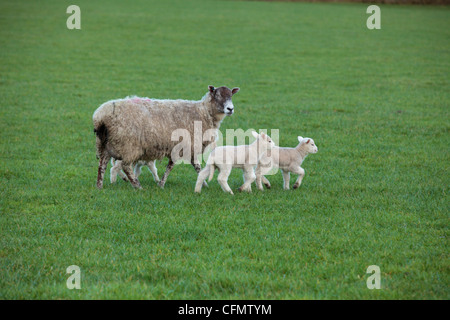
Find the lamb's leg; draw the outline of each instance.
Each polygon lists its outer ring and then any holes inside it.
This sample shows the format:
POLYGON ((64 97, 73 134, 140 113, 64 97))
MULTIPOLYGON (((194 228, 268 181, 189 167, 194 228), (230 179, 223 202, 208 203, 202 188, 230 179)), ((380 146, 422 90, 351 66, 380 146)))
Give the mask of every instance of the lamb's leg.
POLYGON ((169 162, 166 168, 166 170, 163 176, 163 177, 158 184, 161 188, 164 188, 164 186, 169 175, 174 166, 174 162, 170 159, 169 158, 169 162))
POLYGON ((244 191, 251 192, 251 184, 255 181, 256 177, 256 176, 253 170, 253 167, 249 167, 251 168, 245 168, 243 169, 244 173, 244 183, 239 189, 239 191, 244 191))
POLYGON ((219 169, 221 170, 218 176, 218 181, 224 191, 229 193, 233 195, 234 194, 229 186, 227 182, 229 176, 231 172, 231 168, 229 169, 228 169, 222 168, 224 169, 219 169))
POLYGON ((270 168, 265 168, 258 165, 255 171, 256 177, 256 184, 259 190, 263 190, 262 183, 268 188, 266 189, 270 189, 271 187, 269 180, 263 175, 267 173, 272 169, 270 168))
MULTIPOLYGON (((196 171, 198 175, 201 171, 201 166, 198 162, 197 164, 193 159, 191 162, 191 163, 195 170, 196 170, 196 171)), ((208 186, 206 181, 203 181, 203 186, 207 187, 208 186)))
POLYGON ((110 159, 110 156, 108 155, 104 155, 104 154, 100 157, 99 164, 97 182, 97 187, 98 189, 102 189, 103 185, 104 176, 107 166, 108 163, 110 159))
POLYGON ((129 180, 125 173, 121 170, 118 172, 118 174, 124 181, 128 182, 129 180))
POLYGON ((118 173, 121 169, 121 165, 120 168, 117 164, 119 160, 115 161, 113 160, 115 159, 111 158, 111 164, 112 166, 110 170, 110 183, 112 184, 116 182, 118 173))
POLYGON ((124 171, 128 178, 131 184, 134 188, 142 189, 142 188, 139 181, 135 176, 133 172, 132 164, 127 164, 123 163, 122 166, 123 171, 124 171))
POLYGON ((211 167, 210 165, 206 165, 204 169, 199 172, 195 188, 195 192, 200 193, 202 188, 203 183, 208 177, 210 173, 211 167))
POLYGON ((259 164, 256 168, 255 172, 256 176, 256 185, 259 190, 263 190, 262 183, 262 174, 260 165, 259 164))
POLYGON ((125 181, 129 181, 125 174, 122 171, 122 161, 120 160, 115 160, 111 159, 111 164, 113 165, 110 171, 110 181, 111 183, 115 183, 117 179, 117 175, 118 175, 125 181))
POLYGON ((268 179, 264 176, 262 176, 262 180, 267 189, 270 189, 271 187, 271 185, 268 179))
POLYGON ((151 172, 156 183, 160 182, 160 179, 158 175, 156 165, 155 166, 155 161, 149 161, 147 164, 147 165, 151 172))
POLYGON ((305 175, 305 170, 302 168, 300 167, 296 169, 297 170, 292 172, 299 175, 294 185, 293 184, 293 189, 297 189, 300 185, 305 175))
POLYGON ((289 190, 290 174, 290 172, 282 170, 284 184, 284 188, 285 190, 289 190))
POLYGON ((143 165, 140 161, 138 161, 135 166, 134 169, 134 174, 137 179, 138 179, 140 175, 142 170, 141 169, 143 165))

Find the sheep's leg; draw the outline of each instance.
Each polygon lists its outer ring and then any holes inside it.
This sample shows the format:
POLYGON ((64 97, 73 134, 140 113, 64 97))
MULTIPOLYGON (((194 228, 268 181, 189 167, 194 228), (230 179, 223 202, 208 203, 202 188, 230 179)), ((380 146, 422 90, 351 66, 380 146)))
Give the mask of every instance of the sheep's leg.
POLYGON ((289 190, 290 174, 290 172, 282 170, 284 184, 284 188, 285 190, 289 190))
POLYGON ((169 162, 166 168, 166 170, 163 176, 163 177, 158 184, 161 188, 164 188, 164 186, 169 175, 174 166, 174 162, 170 159, 169 158, 169 162))
POLYGON ((298 177, 294 185, 293 184, 293 189, 297 189, 300 185, 305 175, 305 170, 302 168, 300 167, 293 171, 293 173, 298 174, 298 177))
POLYGON ((111 157, 108 155, 103 155, 100 157, 99 164, 97 182, 97 187, 98 189, 102 189, 103 185, 104 176, 107 166, 108 163, 111 157))
POLYGON ((160 182, 160 179, 158 175, 156 165, 155 166, 155 161, 149 161, 147 164, 147 165, 151 172, 156 183, 160 182))
POLYGON ((204 169, 199 172, 195 188, 195 192, 200 193, 202 188, 202 186, 205 181, 208 177, 210 173, 211 167, 210 165, 206 165, 204 169))
POLYGON ((229 176, 231 172, 231 168, 229 169, 228 169, 222 168, 224 169, 220 169, 220 172, 218 176, 218 181, 224 191, 229 193, 233 195, 234 194, 229 186, 227 182, 229 176))
POLYGON ((122 168, 125 173, 127 176, 131 184, 134 188, 142 189, 142 188, 139 181, 135 176, 133 172, 132 164, 122 164, 122 168))
POLYGON ((244 183, 239 189, 239 191, 244 191, 251 192, 251 184, 255 181, 256 177, 256 176, 253 170, 253 167, 249 168, 247 168, 243 169, 244 173, 244 183))

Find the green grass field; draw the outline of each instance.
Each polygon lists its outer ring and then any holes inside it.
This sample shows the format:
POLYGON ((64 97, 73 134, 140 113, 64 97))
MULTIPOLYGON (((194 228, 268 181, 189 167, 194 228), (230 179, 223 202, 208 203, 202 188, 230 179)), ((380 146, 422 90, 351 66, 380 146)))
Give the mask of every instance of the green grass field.
MULTIPOLYGON (((381 30, 367 30, 367 4, 335 4, 226 1, 65 1, 0 1, 0 238, 0 299, 449 299, 449 187, 450 7, 381 6, 381 30), (91 114, 103 101, 133 95, 166 98, 201 99, 209 85, 239 86, 242 90, 233 98, 236 114, 225 119, 220 129, 279 129, 281 146, 295 146, 299 135, 314 138, 320 152, 305 159, 306 176, 299 190, 283 191, 281 174, 269 177, 273 189, 226 195, 214 179, 200 196, 193 192, 197 175, 190 165, 176 165, 163 191, 157 187, 146 168, 140 179, 144 189, 137 191, 123 181, 111 186, 107 169, 104 190, 96 190, 97 164, 91 114), (72 264, 81 267, 81 290, 66 289, 66 268, 72 264), (67 7, 72 3, 81 7, 81 30, 66 29, 67 7), (381 290, 368 290, 366 268, 377 264, 381 270, 381 290)), ((242 184, 241 171, 233 171, 228 184, 235 190, 242 184)), ((166 159, 157 165, 162 176, 166 159)))

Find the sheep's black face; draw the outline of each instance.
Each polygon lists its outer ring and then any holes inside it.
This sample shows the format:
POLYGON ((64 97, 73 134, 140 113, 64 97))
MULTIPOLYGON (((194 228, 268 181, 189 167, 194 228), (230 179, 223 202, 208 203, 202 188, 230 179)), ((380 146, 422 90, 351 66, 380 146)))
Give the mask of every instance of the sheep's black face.
POLYGON ((209 86, 209 90, 214 101, 216 105, 217 109, 219 113, 223 113, 227 115, 232 115, 234 112, 234 106, 232 102, 232 96, 239 91, 239 88, 236 88, 230 89, 227 87, 223 86, 218 88, 214 88, 213 86, 209 86))

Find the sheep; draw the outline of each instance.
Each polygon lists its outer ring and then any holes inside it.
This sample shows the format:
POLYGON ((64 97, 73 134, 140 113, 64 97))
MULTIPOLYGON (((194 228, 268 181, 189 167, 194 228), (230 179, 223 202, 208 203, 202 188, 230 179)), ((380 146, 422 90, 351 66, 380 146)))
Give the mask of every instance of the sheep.
POLYGON ((169 161, 164 174, 158 185, 163 188, 170 172, 174 166, 176 159, 172 159, 172 152, 178 142, 172 140, 173 132, 179 129, 187 131, 190 135, 189 145, 191 153, 190 161, 197 173, 202 169, 197 156, 202 153, 211 141, 216 140, 218 130, 223 119, 227 116, 231 116, 234 112, 234 106, 232 102, 232 96, 238 92, 239 88, 218 87, 208 86, 208 91, 200 101, 183 100, 164 100, 135 97, 108 101, 101 105, 93 114, 94 131, 96 135, 96 154, 99 161, 97 180, 97 188, 101 189, 108 161, 111 157, 122 161, 122 167, 132 186, 136 188, 141 188, 139 181, 133 174, 132 165, 140 160, 151 161, 168 157, 169 161), (194 148, 194 122, 200 123, 203 136, 200 148, 194 148), (210 137, 204 137, 209 133, 210 137))
POLYGON ((297 189, 300 185, 305 174, 305 170, 300 166, 308 154, 318 152, 318 147, 314 144, 314 140, 310 138, 305 138, 298 136, 299 144, 294 148, 288 148, 276 147, 262 157, 256 168, 256 184, 259 190, 263 190, 262 183, 263 182, 269 190, 271 186, 269 180, 264 175, 268 173, 273 168, 278 168, 282 170, 285 191, 289 189, 290 173, 298 174, 298 178, 293 187, 293 189, 297 189))
MULTIPOLYGON (((125 181, 129 181, 129 180, 126 175, 122 172, 122 161, 120 160, 116 160, 113 158, 111 158, 111 163, 112 167, 110 171, 110 181, 111 183, 115 183, 117 179, 117 175, 118 175, 125 181)), ((137 179, 141 173, 141 170, 142 166, 147 166, 151 172, 156 183, 160 181, 159 177, 157 173, 157 169, 154 161, 139 161, 135 164, 134 169, 134 174, 137 179)))
POLYGON ((209 175, 209 181, 211 181, 216 167, 220 170, 218 181, 224 191, 233 195, 233 192, 227 182, 229 176, 231 172, 232 168, 241 168, 243 171, 244 184, 239 189, 239 191, 244 191, 251 192, 251 184, 256 178, 254 171, 254 168, 257 164, 259 160, 267 150, 275 146, 275 145, 271 138, 264 133, 259 134, 252 130, 252 134, 256 139, 251 145, 227 146, 216 147, 210 154, 205 167, 198 175, 198 177, 195 188, 195 192, 200 193, 203 183, 209 175))

